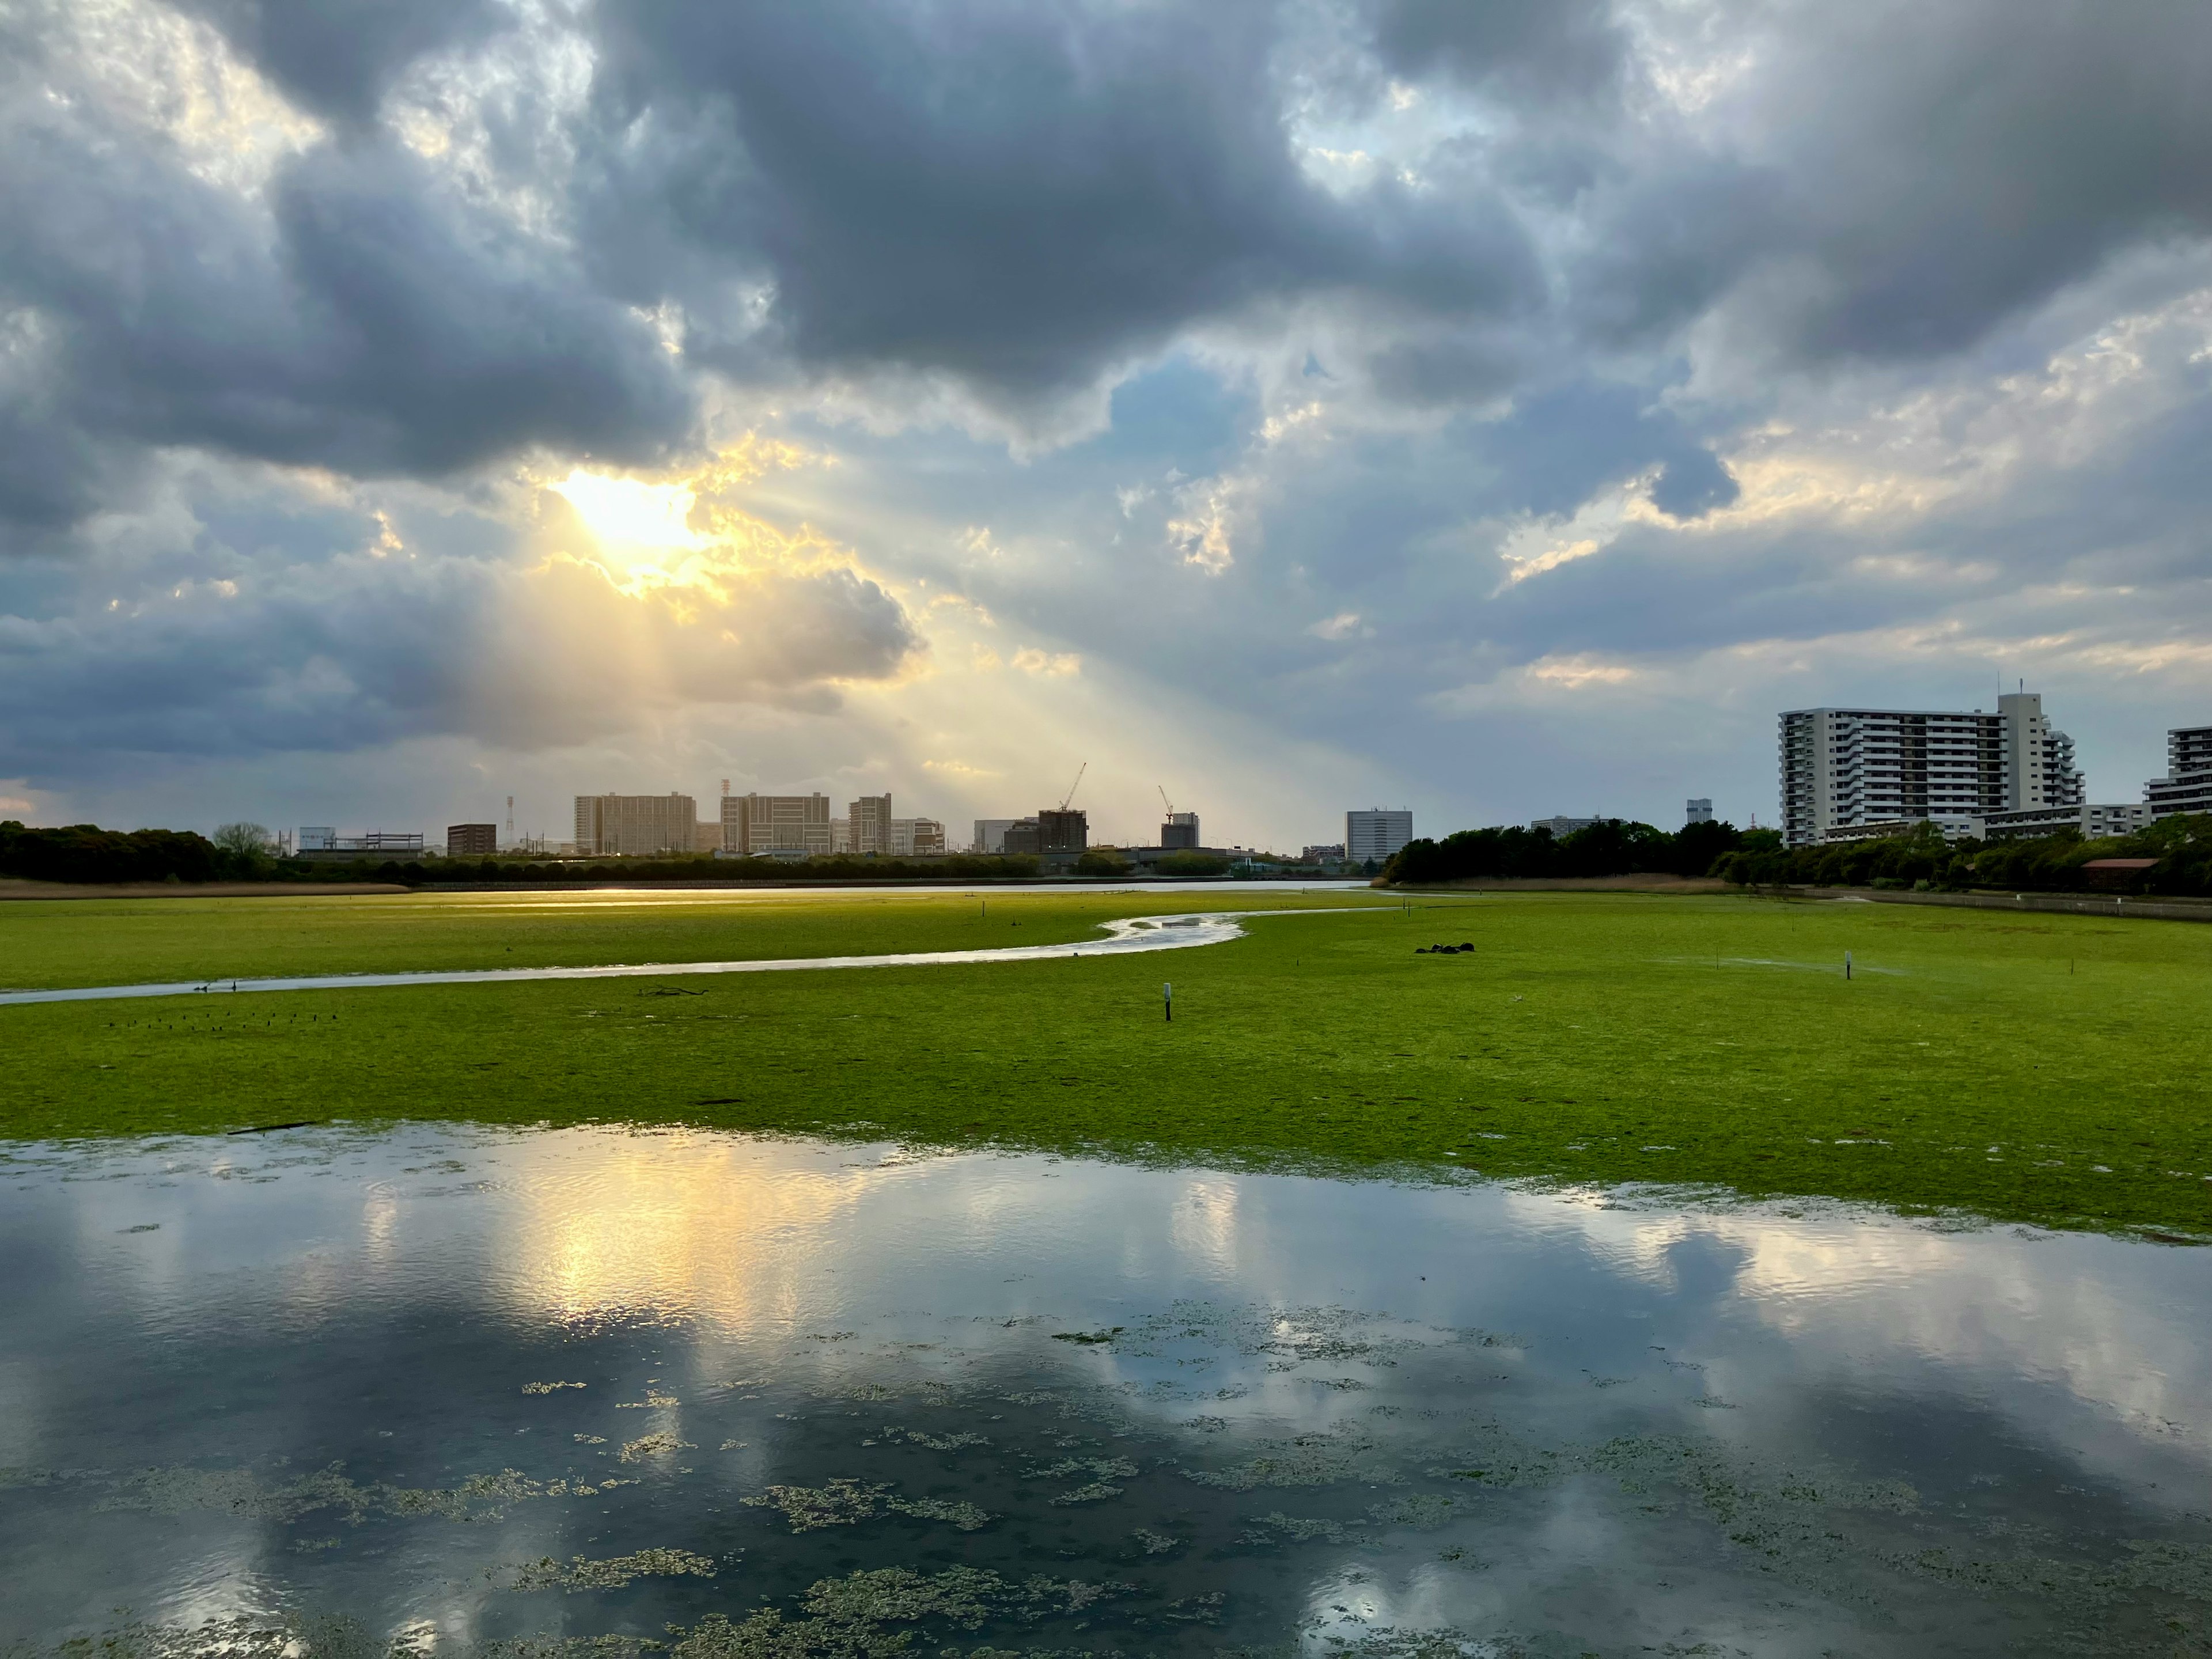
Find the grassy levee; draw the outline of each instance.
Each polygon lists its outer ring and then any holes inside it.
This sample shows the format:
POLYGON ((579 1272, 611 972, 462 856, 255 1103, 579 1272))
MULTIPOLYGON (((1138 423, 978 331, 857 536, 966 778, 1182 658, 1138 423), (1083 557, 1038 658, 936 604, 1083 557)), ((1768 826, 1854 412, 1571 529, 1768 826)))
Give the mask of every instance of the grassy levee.
MULTIPOLYGON (((1003 1143, 1288 1166, 1429 1165, 1565 1181, 1722 1183, 1749 1194, 1823 1195, 2071 1226, 2212 1231, 2212 1091, 2203 1064, 2212 927, 1722 897, 1575 895, 1419 898, 1413 910, 1260 919, 1243 941, 1164 956, 734 976, 305 993, 0 1008, 0 1133, 18 1139, 203 1131, 295 1119, 452 1118, 517 1123, 618 1121, 821 1133, 862 1127, 924 1144, 1003 1143), (1415 945, 1464 940, 1473 954, 1414 955, 1415 945), (1176 1021, 1161 1020, 1161 981, 1176 981, 1176 1021)), ((885 907, 872 935, 878 950, 910 948, 917 921, 885 907)))

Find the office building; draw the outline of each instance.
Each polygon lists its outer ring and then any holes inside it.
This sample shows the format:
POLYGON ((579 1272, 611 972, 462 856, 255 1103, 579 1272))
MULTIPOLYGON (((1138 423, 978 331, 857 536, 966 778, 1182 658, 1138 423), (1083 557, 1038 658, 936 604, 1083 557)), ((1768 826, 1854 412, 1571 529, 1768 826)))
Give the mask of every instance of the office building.
POLYGON ((498 826, 495 823, 450 824, 446 834, 446 854, 450 858, 491 856, 498 852, 498 826))
POLYGON ((1374 809, 1347 811, 1345 849, 1348 860, 1357 864, 1385 862, 1413 838, 1413 815, 1410 810, 1374 809))
POLYGON ((574 797, 575 845, 584 856, 660 856, 690 854, 695 848, 696 815, 694 797, 674 793, 665 795, 592 795, 574 797))
POLYGON ((2144 800, 2155 818, 2182 813, 2212 812, 2212 726, 2171 729, 2167 734, 2168 766, 2166 777, 2148 781, 2144 787, 2144 800))
POLYGON ((1686 825, 1714 822, 1714 814, 1711 798, 1691 798, 1686 802, 1686 825))
POLYGON ((896 858, 942 855, 947 850, 945 827, 941 822, 926 817, 893 819, 890 824, 889 854, 896 858))
POLYGON ((1018 820, 978 819, 974 822, 974 837, 970 850, 977 854, 995 854, 1006 853, 1006 835, 1018 820))
POLYGON ((829 798, 817 793, 806 795, 731 795, 721 799, 721 850, 732 855, 798 859, 829 856, 834 849, 829 798))
POLYGON ((335 850, 337 836, 335 826, 302 826, 298 829, 296 848, 301 853, 335 850))
POLYGON ((1591 828, 1601 821, 1596 817, 1578 817, 1559 816, 1530 822, 1531 830, 1547 830, 1555 840, 1559 840, 1583 830, 1591 828))
POLYGON ((1042 831, 1037 817, 1031 817, 1009 821, 1000 836, 998 850, 1008 854, 1038 854, 1043 850, 1042 831))
POLYGON ((1783 830, 1786 845, 1810 845, 1826 839, 1829 831, 1882 823, 1983 818, 1993 813, 2083 805, 2087 796, 2070 738, 2051 727, 2037 694, 2019 693, 2000 696, 1996 712, 1878 710, 1828 708, 1784 712, 1779 718, 1783 830))
POLYGON ((1159 845, 1165 851, 1196 849, 1202 845, 1199 816, 1194 812, 1170 812, 1162 825, 1159 845))

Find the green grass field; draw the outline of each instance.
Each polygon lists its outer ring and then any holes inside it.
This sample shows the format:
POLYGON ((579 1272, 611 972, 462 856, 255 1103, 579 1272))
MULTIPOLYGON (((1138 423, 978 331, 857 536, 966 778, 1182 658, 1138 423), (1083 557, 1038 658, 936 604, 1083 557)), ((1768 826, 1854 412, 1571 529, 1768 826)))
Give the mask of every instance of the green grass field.
POLYGON ((1422 1165, 1567 1182, 1722 1183, 1747 1194, 1821 1195, 2069 1225, 2212 1234, 2212 1093, 2203 1061, 2212 988, 2212 926, 1867 905, 1606 893, 1418 897, 1408 910, 1377 893, 1258 898, 1206 891, 989 896, 899 892, 872 896, 523 895, 20 904, 0 907, 0 980, 26 987, 291 972, 807 956, 1053 942, 1085 937, 1107 915, 1273 905, 1364 907, 1358 914, 1265 917, 1232 944, 1160 956, 701 978, 297 993, 0 1008, 0 1133, 17 1139, 204 1131, 302 1119, 679 1122, 781 1131, 876 1132, 933 1145, 988 1142, 1293 1166, 1422 1165), (1473 955, 1416 956, 1414 945, 1465 939, 1473 955), (1161 1020, 1161 981, 1176 983, 1176 1022, 1161 1020))

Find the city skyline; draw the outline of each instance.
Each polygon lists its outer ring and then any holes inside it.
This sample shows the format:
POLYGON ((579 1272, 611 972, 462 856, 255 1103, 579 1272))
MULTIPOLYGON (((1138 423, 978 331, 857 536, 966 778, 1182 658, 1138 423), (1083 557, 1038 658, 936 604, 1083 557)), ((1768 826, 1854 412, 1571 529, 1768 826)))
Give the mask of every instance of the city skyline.
POLYGON ((2191 164, 2212 144, 2192 9, 1852 8, 1344 0, 1222 8, 662 8, 356 7, 290 33, 269 2, 26 8, 3 24, 7 442, 0 451, 0 817, 199 828, 250 815, 313 823, 499 818, 508 794, 549 833, 577 786, 648 793, 678 779, 851 797, 879 778, 953 824, 1058 800, 1083 762, 1103 827, 1139 834, 1159 784, 1227 844, 1327 841, 1348 800, 1403 801, 1429 826, 1603 811, 1664 824, 1693 796, 1738 823, 1773 813, 1772 712, 1814 706, 1975 708, 2024 678, 2066 714, 2098 800, 2161 771, 2160 733, 2212 714, 2204 453, 2212 428, 2212 202, 2191 164))

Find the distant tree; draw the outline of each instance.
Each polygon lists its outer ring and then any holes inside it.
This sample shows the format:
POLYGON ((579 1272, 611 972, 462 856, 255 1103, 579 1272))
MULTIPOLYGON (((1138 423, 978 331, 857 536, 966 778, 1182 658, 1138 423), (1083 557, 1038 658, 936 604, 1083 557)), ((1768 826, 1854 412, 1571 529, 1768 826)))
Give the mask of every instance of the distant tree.
POLYGON ((219 825, 213 838, 215 846, 238 859, 248 860, 266 855, 273 848, 274 837, 267 828, 257 823, 241 821, 219 825))
POLYGON ((1115 848, 1104 846, 1088 848, 1077 859, 1074 868, 1077 874, 1097 877, 1116 877, 1127 874, 1130 868, 1129 863, 1115 848))

